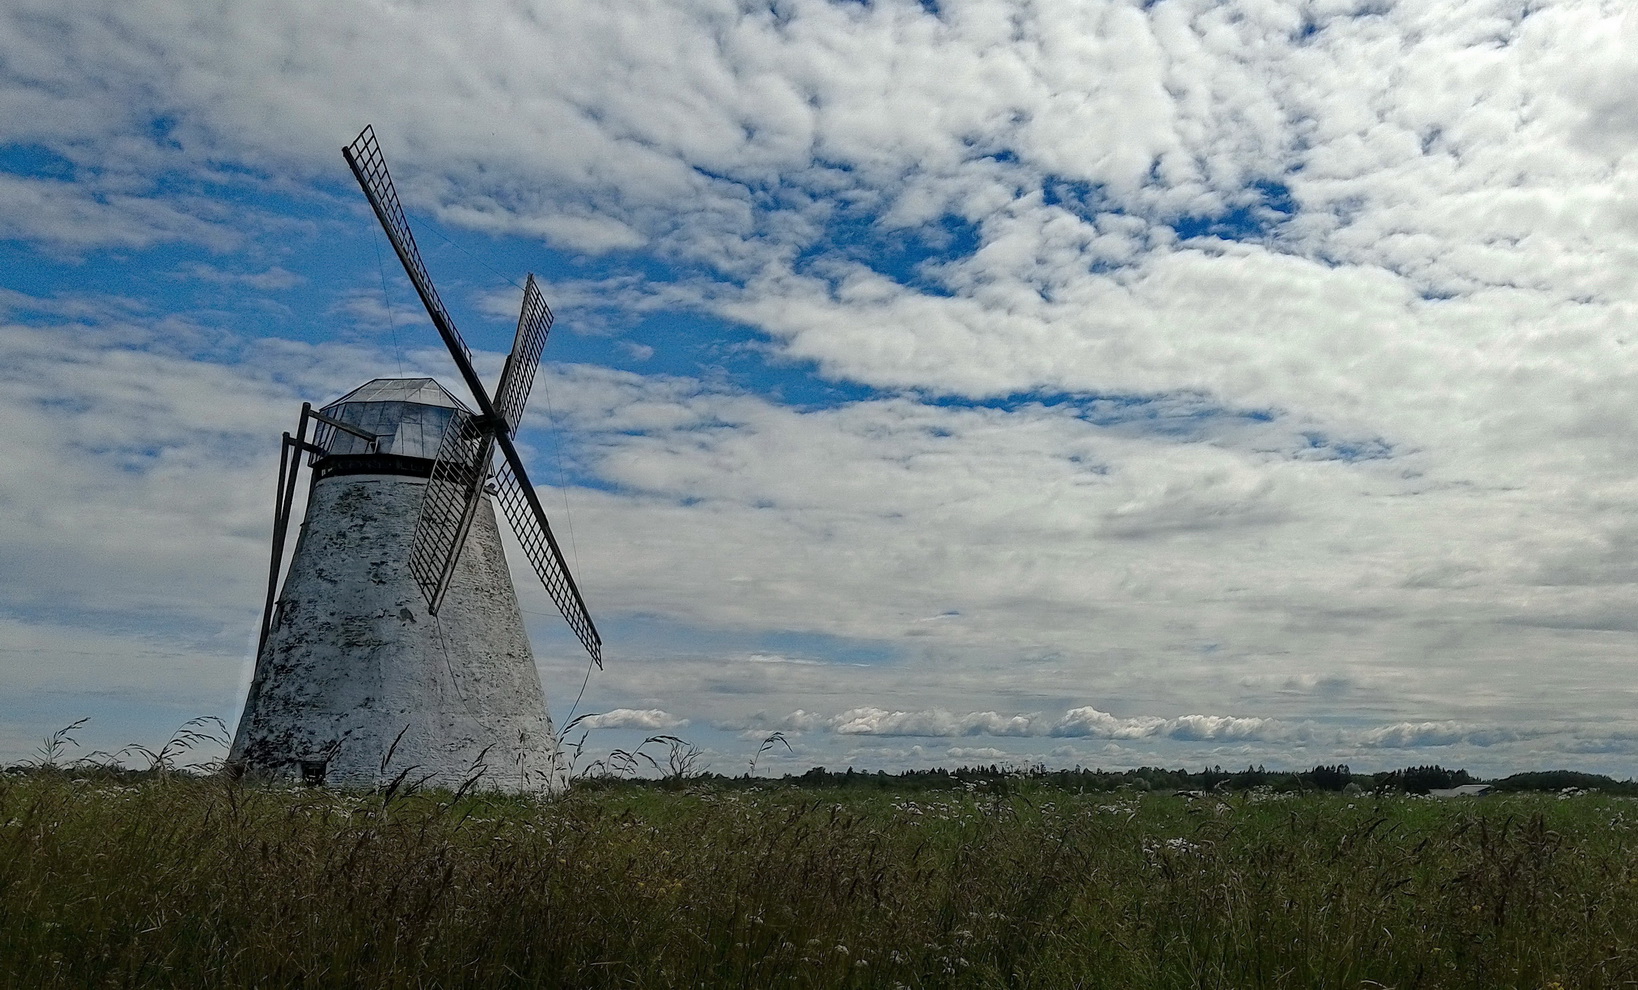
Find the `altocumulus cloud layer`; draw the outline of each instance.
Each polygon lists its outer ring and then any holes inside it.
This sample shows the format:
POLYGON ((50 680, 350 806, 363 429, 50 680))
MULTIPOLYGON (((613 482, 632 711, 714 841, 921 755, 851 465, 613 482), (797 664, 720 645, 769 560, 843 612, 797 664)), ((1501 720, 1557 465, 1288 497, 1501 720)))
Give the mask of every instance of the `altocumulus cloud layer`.
MULTIPOLYGON (((612 652, 578 701, 592 748, 662 732, 691 736, 730 772, 777 730, 793 745, 764 753, 759 768, 1039 759, 1057 763, 1442 762, 1495 770, 1566 764, 1629 774, 1638 739, 1632 704, 1638 262, 1638 23, 1616 2, 853 2, 258 5, 15 1, 0 11, 0 426, 11 439, 0 494, 0 749, 20 756, 38 734, 89 713, 105 733, 148 741, 189 715, 236 712, 256 616, 274 443, 301 400, 323 401, 376 374, 449 372, 405 285, 385 267, 336 151, 366 121, 376 125, 439 282, 493 374, 517 295, 491 269, 540 271, 560 317, 524 437, 612 652)), ((535 628, 556 716, 568 716, 585 672, 548 615, 535 628)))

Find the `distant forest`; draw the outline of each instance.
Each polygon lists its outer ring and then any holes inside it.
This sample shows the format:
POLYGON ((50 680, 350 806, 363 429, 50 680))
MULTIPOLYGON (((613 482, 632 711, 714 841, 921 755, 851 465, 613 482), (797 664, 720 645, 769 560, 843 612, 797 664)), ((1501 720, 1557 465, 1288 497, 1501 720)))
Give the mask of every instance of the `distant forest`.
MULTIPOLYGON (((1321 765, 1302 771, 1269 770, 1262 766, 1230 771, 1218 766, 1197 770, 1145 767, 1122 771, 1081 768, 1066 769, 998 764, 886 772, 815 768, 777 778, 748 775, 729 776, 698 767, 698 750, 672 737, 656 737, 676 742, 669 765, 649 760, 660 776, 639 775, 637 758, 617 750, 618 760, 599 761, 589 770, 572 774, 576 786, 597 789, 705 785, 726 790, 743 790, 777 784, 801 788, 912 791, 969 790, 1003 795, 1025 783, 1077 792, 1145 791, 1225 794, 1255 790, 1279 793, 1343 792, 1424 794, 1474 784, 1486 785, 1494 792, 1593 792, 1619 796, 1638 796, 1638 780, 1567 770, 1525 772, 1494 779, 1481 778, 1465 770, 1426 765, 1375 773, 1353 773, 1347 764, 1321 765)), ((162 755, 150 754, 157 761, 145 771, 92 761, 59 762, 53 750, 48 758, 0 767, 0 775, 63 774, 72 777, 140 778, 155 773, 168 774, 179 769, 162 755)))
MULTIPOLYGON (((978 789, 1002 793, 1024 781, 1075 791, 1099 792, 1125 789, 1165 791, 1232 792, 1263 788, 1279 792, 1396 792, 1418 794, 1472 784, 1488 784, 1497 792, 1585 790, 1617 795, 1638 795, 1638 780, 1619 781, 1604 775, 1562 770, 1520 773, 1494 780, 1479 779, 1465 770, 1429 765, 1376 773, 1353 773, 1346 764, 1322 765, 1304 771, 1272 771, 1259 766, 1237 771, 1214 767, 1197 771, 1148 767, 1124 771, 991 765, 952 769, 913 770, 896 773, 827 769, 819 766, 799 775, 785 775, 782 783, 801 787, 912 790, 978 789)), ((730 777, 708 772, 669 777, 658 782, 606 777, 600 781, 609 784, 706 782, 729 788, 767 785, 769 779, 746 776, 730 777)), ((601 778, 591 777, 584 782, 596 787, 601 778)))

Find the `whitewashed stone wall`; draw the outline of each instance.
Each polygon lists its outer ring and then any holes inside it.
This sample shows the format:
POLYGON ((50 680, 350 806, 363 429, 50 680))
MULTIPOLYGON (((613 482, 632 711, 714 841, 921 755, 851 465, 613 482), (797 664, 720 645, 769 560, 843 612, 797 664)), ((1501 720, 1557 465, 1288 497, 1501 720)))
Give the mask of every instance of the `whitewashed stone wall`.
POLYGON ((325 478, 315 485, 267 642, 261 653, 229 759, 247 771, 297 776, 301 761, 323 762, 326 784, 353 787, 384 786, 409 769, 406 780, 455 789, 480 771, 479 788, 509 791, 557 791, 564 786, 563 772, 555 763, 555 738, 489 500, 483 499, 443 605, 433 617, 408 570, 407 561, 425 479, 398 476, 358 475, 325 478))

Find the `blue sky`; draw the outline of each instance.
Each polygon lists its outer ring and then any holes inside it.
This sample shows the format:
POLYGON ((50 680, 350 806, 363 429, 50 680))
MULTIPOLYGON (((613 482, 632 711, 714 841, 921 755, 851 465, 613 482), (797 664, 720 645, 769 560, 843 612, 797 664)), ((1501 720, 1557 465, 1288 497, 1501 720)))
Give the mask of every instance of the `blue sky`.
POLYGON ((536 272, 558 317, 521 439, 608 646, 609 665, 579 692, 585 665, 544 595, 524 599, 555 717, 595 711, 587 753, 668 731, 701 744, 715 770, 736 772, 775 730, 792 741, 763 770, 980 763, 1396 766, 1436 762, 1491 771, 1566 766, 1634 774, 1635 372, 1638 27, 1618 2, 856 2, 483 4, 458 12, 391 4, 201 6, 151 0, 63 5, 23 0, 0 11, 0 400, 10 465, 0 483, 0 758, 25 757, 41 735, 88 715, 87 747, 156 742, 196 714, 235 718, 249 675, 278 439, 299 410, 385 373, 456 376, 340 157, 340 147, 373 123, 440 291, 491 378, 509 344, 523 273, 536 272))

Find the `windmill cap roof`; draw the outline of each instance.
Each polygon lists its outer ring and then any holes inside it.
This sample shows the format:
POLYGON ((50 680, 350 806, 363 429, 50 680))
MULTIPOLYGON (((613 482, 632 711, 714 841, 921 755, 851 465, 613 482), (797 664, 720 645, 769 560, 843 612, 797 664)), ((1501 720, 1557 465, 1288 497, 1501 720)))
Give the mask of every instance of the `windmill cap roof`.
POLYGON ((329 404, 327 408, 350 402, 403 402, 459 409, 469 412, 468 407, 435 380, 428 377, 414 378, 380 378, 371 380, 329 404))
POLYGON ((374 440, 326 425, 316 433, 315 442, 324 448, 326 456, 368 456, 372 461, 381 460, 374 455, 389 455, 430 460, 436 457, 447 428, 458 412, 469 413, 466 406, 432 378, 385 378, 372 380, 324 407, 325 414, 371 435, 374 440))

